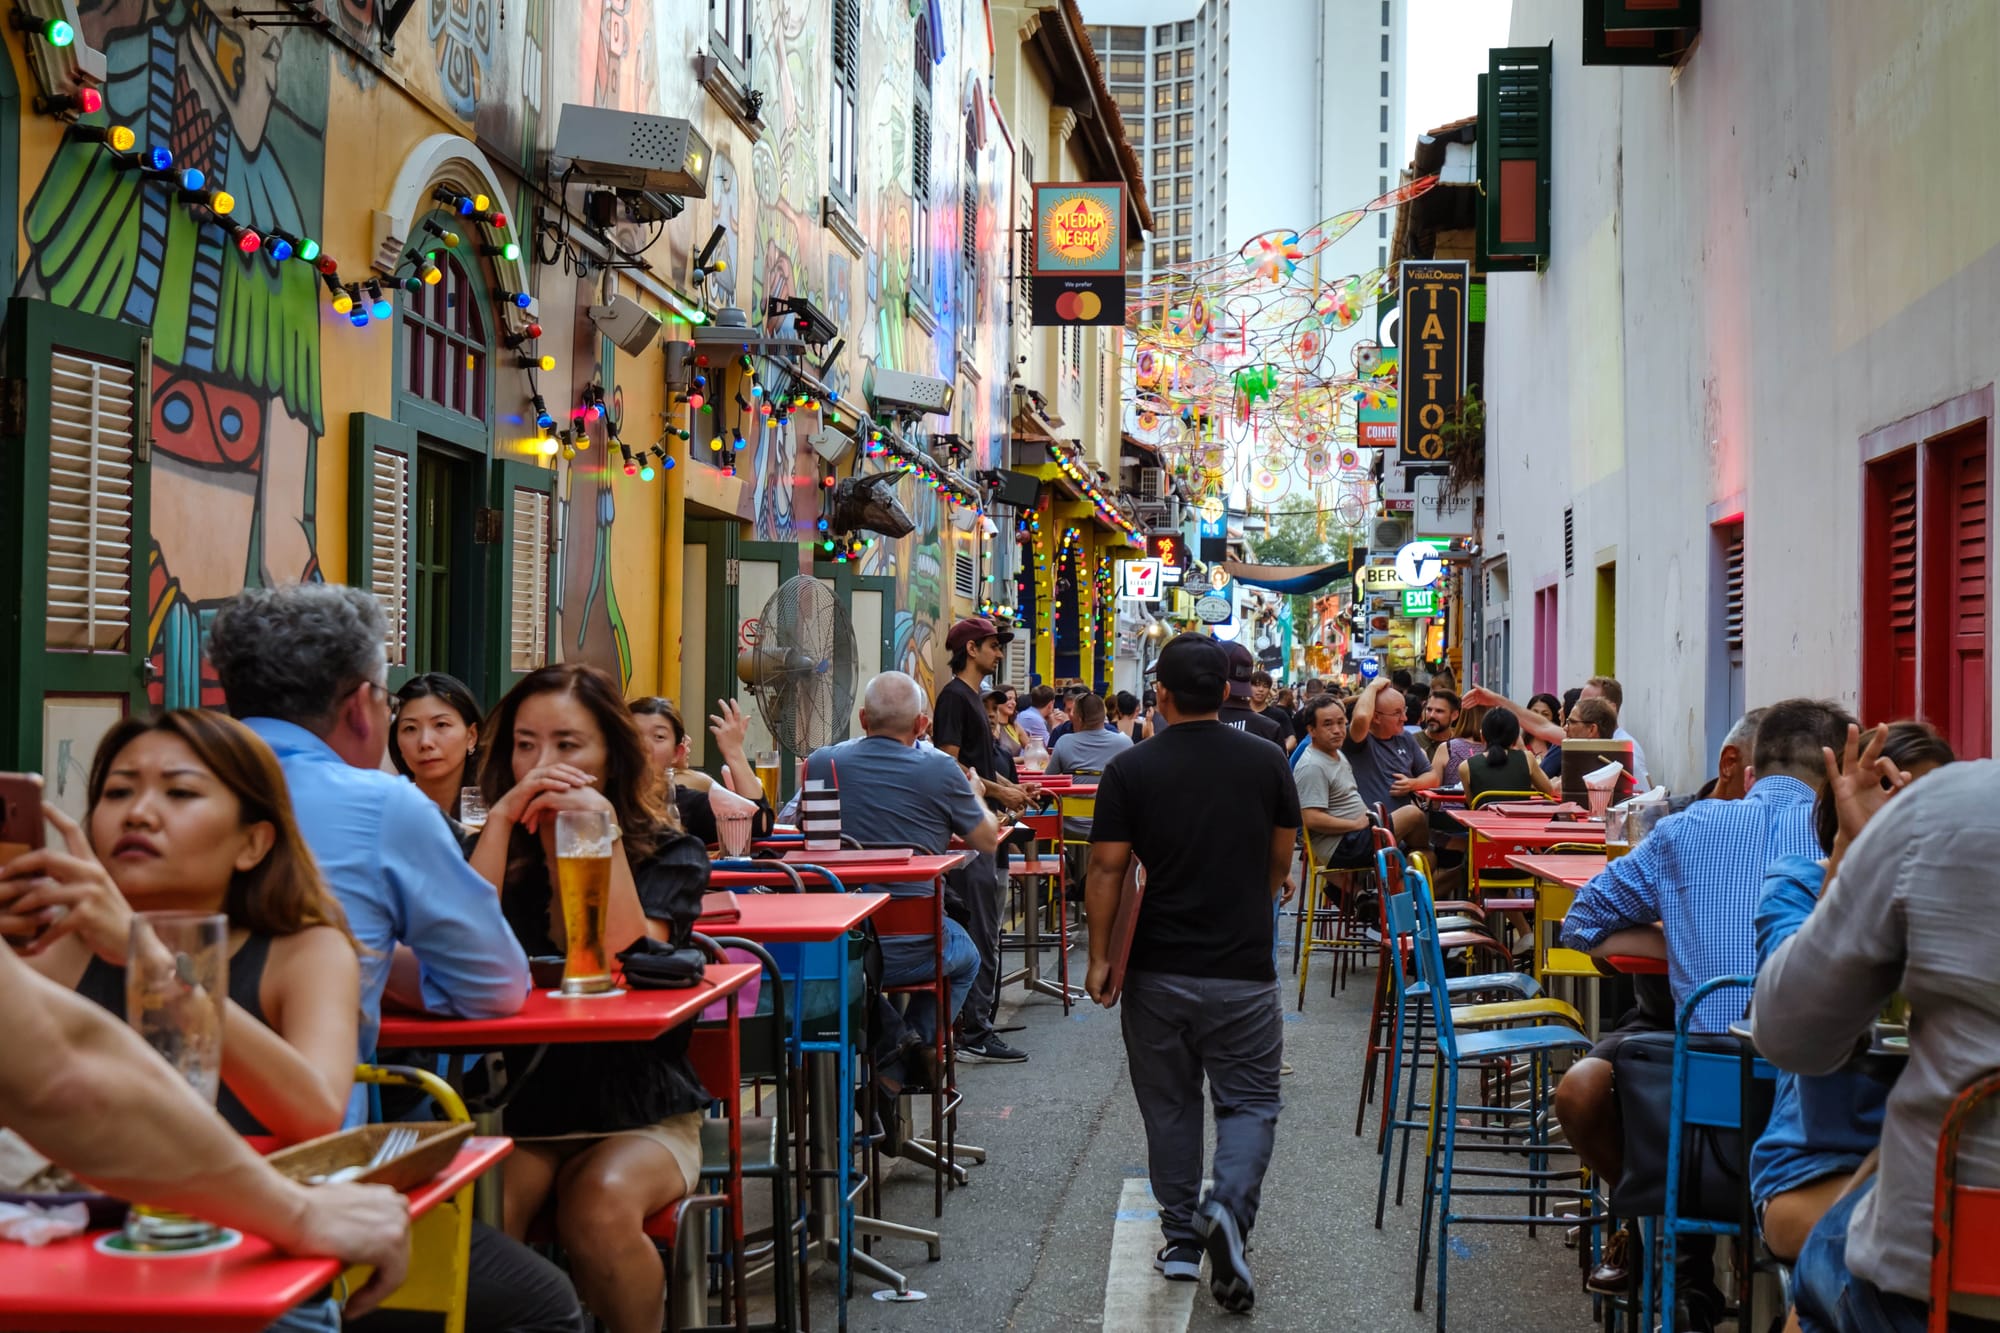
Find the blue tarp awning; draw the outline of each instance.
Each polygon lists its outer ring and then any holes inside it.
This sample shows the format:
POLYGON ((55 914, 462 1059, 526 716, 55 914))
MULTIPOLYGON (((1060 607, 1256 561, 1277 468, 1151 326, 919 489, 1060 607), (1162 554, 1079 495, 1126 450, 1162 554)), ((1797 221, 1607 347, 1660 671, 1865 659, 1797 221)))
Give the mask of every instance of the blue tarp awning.
POLYGON ((1227 559, 1221 566, 1233 579, 1252 586, 1290 594, 1310 593, 1337 581, 1349 577, 1351 573, 1349 562, 1345 560, 1312 565, 1279 566, 1254 564, 1227 559))

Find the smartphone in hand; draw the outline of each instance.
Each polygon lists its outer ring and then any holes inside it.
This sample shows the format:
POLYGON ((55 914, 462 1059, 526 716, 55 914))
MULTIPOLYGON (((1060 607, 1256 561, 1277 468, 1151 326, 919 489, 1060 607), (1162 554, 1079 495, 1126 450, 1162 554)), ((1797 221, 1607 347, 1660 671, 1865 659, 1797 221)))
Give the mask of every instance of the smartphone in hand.
MULTIPOLYGON (((39 774, 0 773, 0 868, 27 852, 41 848, 44 842, 43 779, 39 774)), ((0 939, 17 951, 27 948, 39 933, 38 928, 22 935, 11 929, 0 929, 0 939)), ((0 920, 6 917, 5 902, 15 895, 10 886, 0 885, 0 920)))

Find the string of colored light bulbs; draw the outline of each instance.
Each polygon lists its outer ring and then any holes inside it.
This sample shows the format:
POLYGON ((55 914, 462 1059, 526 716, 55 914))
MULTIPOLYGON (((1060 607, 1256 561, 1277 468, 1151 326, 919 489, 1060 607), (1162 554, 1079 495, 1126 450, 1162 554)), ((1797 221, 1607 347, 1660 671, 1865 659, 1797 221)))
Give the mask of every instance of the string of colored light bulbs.
POLYGON ((1122 532, 1128 544, 1136 546, 1143 544, 1143 534, 1139 526, 1123 513, 1099 487, 1096 479, 1069 453, 1052 441, 1045 444, 1048 455, 1067 479, 1091 501, 1098 517, 1106 523, 1122 532))

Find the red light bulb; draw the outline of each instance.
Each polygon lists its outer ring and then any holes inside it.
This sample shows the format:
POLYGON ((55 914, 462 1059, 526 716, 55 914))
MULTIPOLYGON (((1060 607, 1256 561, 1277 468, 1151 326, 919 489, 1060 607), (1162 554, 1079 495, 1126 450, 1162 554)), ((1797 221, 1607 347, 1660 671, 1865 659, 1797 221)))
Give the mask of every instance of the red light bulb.
POLYGON ((93 87, 86 86, 78 89, 73 95, 74 105, 81 114, 93 114, 103 110, 103 97, 101 92, 93 87))
POLYGON ((507 216, 504 212, 496 211, 489 215, 488 221, 491 226, 498 228, 505 228, 508 224, 507 216))
POLYGON ((525 336, 528 340, 538 340, 543 334, 542 326, 537 323, 531 323, 526 327, 525 336))
POLYGON ((691 409, 699 410, 702 406, 705 400, 703 395, 697 392, 689 394, 687 399, 688 405, 691 409))
POLYGON ((636 476, 638 472, 638 468, 635 462, 627 462, 624 466, 625 475, 629 476, 636 476))
POLYGON ((319 272, 324 275, 331 276, 337 275, 338 270, 337 261, 330 256, 323 256, 318 262, 316 266, 319 272))

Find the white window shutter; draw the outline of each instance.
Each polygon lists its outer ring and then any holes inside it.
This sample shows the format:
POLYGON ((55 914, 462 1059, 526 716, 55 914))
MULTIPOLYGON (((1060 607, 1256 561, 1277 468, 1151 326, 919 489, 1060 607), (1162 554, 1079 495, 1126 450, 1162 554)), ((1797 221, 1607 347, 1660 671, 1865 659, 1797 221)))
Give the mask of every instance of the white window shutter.
POLYGON ((58 349, 51 357, 48 504, 48 577, 46 643, 51 650, 124 653, 130 649, 133 614, 133 505, 136 374, 132 365, 58 349))
POLYGON ((409 665, 409 592, 412 555, 410 545, 412 458, 395 450, 376 448, 370 460, 370 542, 367 589, 379 599, 388 622, 387 661, 392 668, 409 665))
POLYGON ((1005 683, 1013 685, 1024 691, 1030 687, 1032 670, 1033 636, 1024 629, 1016 629, 1014 638, 1005 645, 1001 678, 1005 683))
POLYGON ((517 486, 510 491, 511 559, 509 578, 510 635, 509 639, 510 669, 516 673, 534 671, 548 662, 547 624, 548 618, 550 551, 549 493, 517 486))

